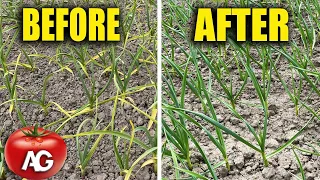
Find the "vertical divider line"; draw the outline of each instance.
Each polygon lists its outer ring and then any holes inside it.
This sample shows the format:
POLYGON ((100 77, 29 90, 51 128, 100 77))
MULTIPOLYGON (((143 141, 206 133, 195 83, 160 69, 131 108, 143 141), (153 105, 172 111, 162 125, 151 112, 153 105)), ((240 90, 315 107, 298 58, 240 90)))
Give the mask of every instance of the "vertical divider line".
POLYGON ((162 74, 161 76, 162 70, 161 66, 162 44, 162 0, 157 0, 157 107, 158 111, 157 118, 157 148, 158 146, 157 153, 157 180, 161 180, 162 170, 161 166, 162 148, 162 120, 162 92, 162 88, 161 90, 162 84, 162 74))

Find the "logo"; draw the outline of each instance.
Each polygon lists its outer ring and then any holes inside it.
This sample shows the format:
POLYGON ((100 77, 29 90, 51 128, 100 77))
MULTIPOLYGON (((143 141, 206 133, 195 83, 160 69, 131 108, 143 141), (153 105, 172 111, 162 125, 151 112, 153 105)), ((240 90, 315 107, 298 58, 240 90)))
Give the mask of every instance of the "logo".
POLYGON ((37 125, 35 126, 25 127, 16 131, 12 134, 11 134, 6 143, 4 151, 7 166, 12 172, 21 177, 28 179, 47 179, 53 176, 59 172, 63 165, 67 157, 67 149, 66 145, 64 141, 59 135, 54 132, 42 128, 37 125), (18 141, 20 143, 13 143, 18 141), (34 135, 40 135, 36 137, 34 135))
POLYGON ((45 162, 47 166, 43 167, 40 163, 40 159, 42 156, 46 156, 47 158, 51 158, 52 156, 49 152, 45 150, 41 150, 35 155, 33 151, 28 151, 28 152, 25 159, 24 163, 22 167, 22 170, 27 170, 28 167, 33 167, 35 172, 45 172, 51 169, 53 165, 54 161, 52 160, 46 160, 45 162))

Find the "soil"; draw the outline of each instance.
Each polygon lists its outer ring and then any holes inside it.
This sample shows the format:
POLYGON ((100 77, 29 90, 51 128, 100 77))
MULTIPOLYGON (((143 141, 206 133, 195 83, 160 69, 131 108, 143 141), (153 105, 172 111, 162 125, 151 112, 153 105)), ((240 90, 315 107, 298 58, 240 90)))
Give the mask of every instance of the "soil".
MULTIPOLYGON (((102 139, 87 168, 85 177, 80 176, 79 160, 77 152, 75 139, 65 139, 68 149, 68 156, 63 168, 60 172, 50 179, 58 179, 56 180, 68 179, 72 180, 79 179, 108 180, 122 180, 125 176, 121 176, 114 153, 112 139, 110 136, 106 135, 102 139)), ((52 101, 57 103, 67 110, 74 110, 85 104, 87 100, 79 79, 77 75, 75 65, 69 66, 75 74, 73 75, 67 71, 56 73, 50 80, 47 87, 46 96, 47 101, 52 101)), ((35 99, 41 97, 44 78, 49 74, 59 69, 59 66, 53 62, 49 62, 48 58, 36 58, 36 69, 32 72, 22 67, 18 67, 18 80, 17 84, 26 90, 18 89, 18 97, 22 99, 35 99)), ((52 108, 49 109, 49 113, 46 117, 40 108, 41 107, 26 103, 18 103, 22 113, 29 126, 38 123, 41 127, 64 117, 62 113, 52 108)), ((127 133, 129 133, 130 125, 129 121, 132 120, 135 126, 147 126, 149 119, 128 105, 120 105, 119 102, 115 120, 115 129, 120 130, 127 126, 127 133)), ((15 61, 22 48, 31 50, 30 45, 39 53, 51 57, 55 55, 59 43, 25 43, 17 40, 14 45, 9 57, 9 62, 15 61)), ((8 110, 9 106, 7 104, 0 107, 0 127, 4 127, 4 133, 0 139, 4 145, 10 134, 22 126, 15 113, 9 114, 8 110)), ((129 88, 156 82, 156 65, 148 65, 148 67, 141 65, 137 73, 133 74, 129 83, 129 88), (148 75, 147 68, 154 73, 151 78, 148 75)), ((147 89, 129 96, 134 102, 137 107, 146 112, 151 113, 149 108, 154 104, 156 92, 154 88, 147 88, 147 89)), ((130 37, 148 32, 150 30, 145 22, 146 18, 146 6, 140 5, 131 32, 130 37)), ((103 129, 108 125, 111 120, 111 113, 113 106, 113 101, 98 107, 98 119, 102 121, 97 129, 103 129)), ((72 119, 58 134, 65 135, 76 134, 78 128, 81 122, 88 118, 93 118, 88 115, 83 115, 72 119)), ((132 178, 142 180, 156 179, 156 174, 150 165, 140 169, 139 165, 135 169, 132 178)), ((99 77, 96 88, 101 89, 105 84, 109 77, 105 75, 100 76, 104 70, 98 68, 92 72, 95 77, 99 77)), ((107 99, 116 95, 117 88, 112 84, 102 95, 99 99, 100 101, 107 99)), ((145 151, 141 148, 134 144, 131 150, 131 164, 145 151)), ((89 51, 92 57, 102 50, 103 44, 89 43, 89 51)), ((137 50, 137 44, 141 43, 141 38, 130 42, 127 46, 127 50, 135 54, 137 50)), ((8 95, 6 90, 0 90, 0 104, 8 100, 8 95)), ((6 176, 8 180, 21 179, 7 169, 6 176)), ((145 134, 137 133, 135 137, 140 139, 148 143, 145 134)), ((132 59, 129 56, 122 59, 124 68, 132 59)), ((156 8, 152 5, 151 19, 156 19, 156 8)), ((4 35, 4 39, 13 35, 13 31, 9 31, 4 35)), ((154 46, 151 45, 147 47, 150 51, 155 51, 154 46)), ((20 61, 26 63, 26 58, 22 55, 20 61)), ((125 16, 126 11, 124 7, 119 7, 125 16)), ((151 130, 151 134, 155 134, 155 125, 151 130)), ((143 53, 142 58, 148 57, 148 53, 143 53)), ((86 127, 83 131, 90 131, 90 127, 86 127)), ((69 46, 66 41, 62 46, 69 46)), ((49 128, 55 131, 56 126, 49 128)), ((4 85, 2 81, 0 81, 0 85, 4 85)), ((84 143, 86 139, 82 139, 84 143)))
MULTIPOLYGON (((269 159, 269 167, 264 167, 262 160, 261 155, 229 135, 224 134, 229 163, 231 164, 231 169, 229 172, 223 165, 216 169, 218 179, 228 180, 265 179, 295 179, 294 175, 299 175, 299 169, 297 161, 290 147, 273 157, 269 159)), ((266 144, 266 150, 267 154, 275 150, 286 142, 292 137, 312 118, 312 114, 302 107, 298 115, 295 114, 295 107, 277 77, 273 75, 270 93, 268 97, 270 116, 268 123, 268 130, 266 144)), ((239 114, 243 117, 256 129, 263 126, 263 110, 254 106, 260 103, 259 99, 251 82, 250 81, 245 90, 242 94, 236 107, 239 114)), ((219 101, 213 100, 212 102, 216 110, 219 122, 230 129, 251 142, 254 142, 254 138, 243 123, 232 115, 230 111, 219 101)), ((219 151, 207 136, 205 132, 191 124, 187 124, 188 128, 196 138, 213 165, 223 160, 219 151)), ((297 153, 304 168, 306 176, 308 180, 320 180, 320 157, 303 153, 297 153)), ((299 147, 310 149, 307 144, 319 142, 320 136, 319 121, 316 120, 311 123, 299 137, 295 140, 293 144, 299 147)), ((207 167, 196 147, 191 142, 191 160, 194 166, 193 171, 200 173, 206 172, 207 167)), ((204 112, 200 102, 189 89, 185 97, 185 108, 197 112, 204 112)), ((292 80, 292 73, 287 60, 283 58, 277 63, 277 68, 285 82, 289 84, 292 80)), ((174 179, 174 170, 172 166, 172 160, 167 156, 163 160, 162 178, 174 179)), ((235 83, 234 88, 239 89, 242 82, 239 77, 235 63, 231 63, 229 68, 232 69, 232 78, 235 83)), ((316 66, 320 73, 320 42, 317 42, 313 53, 312 60, 316 66)), ((292 22, 290 23, 290 41, 296 41, 300 47, 303 47, 298 33, 292 22)), ((307 103, 315 110, 320 109, 320 97, 313 93, 307 103)), ((175 47, 175 59, 178 64, 185 62, 187 58, 179 47, 175 47)), ((199 66, 205 82, 209 79, 209 70, 205 63, 199 60, 199 66)), ((300 99, 305 99, 310 92, 310 87, 303 82, 303 91, 300 99)), ((182 80, 173 75, 175 85, 175 89, 180 89, 182 80)), ((214 128, 200 119, 196 119, 215 135, 214 128)), ((216 92, 222 91, 217 82, 213 80, 212 89, 216 92)), ((258 79, 261 79, 261 69, 254 66, 258 79)), ((164 36, 164 46, 169 47, 171 45, 164 36)), ((187 42, 176 36, 180 44, 187 44, 187 42)), ((192 77, 196 76, 192 70, 192 64, 189 69, 192 77)), ((257 57, 257 52, 253 49, 251 53, 254 57, 257 57)), ((232 56, 232 52, 227 52, 227 59, 232 56)), ((217 47, 210 45, 214 51, 218 51, 217 47)), ((166 4, 163 12, 166 13, 166 4)), ((295 77, 296 82, 300 77, 295 77)), ((187 51, 190 49, 185 46, 187 51)))

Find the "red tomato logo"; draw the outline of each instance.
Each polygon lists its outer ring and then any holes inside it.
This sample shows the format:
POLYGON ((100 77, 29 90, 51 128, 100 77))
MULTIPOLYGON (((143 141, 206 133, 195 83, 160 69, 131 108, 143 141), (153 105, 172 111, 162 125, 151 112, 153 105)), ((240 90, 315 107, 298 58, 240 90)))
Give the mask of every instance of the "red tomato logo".
POLYGON ((42 128, 34 127, 26 127, 16 131, 12 134, 11 134, 6 143, 5 148, 5 156, 6 162, 10 170, 16 174, 24 178, 30 179, 37 180, 45 179, 51 177, 57 173, 62 167, 66 159, 67 153, 67 149, 66 145, 64 141, 59 135, 54 132, 49 131, 42 128))

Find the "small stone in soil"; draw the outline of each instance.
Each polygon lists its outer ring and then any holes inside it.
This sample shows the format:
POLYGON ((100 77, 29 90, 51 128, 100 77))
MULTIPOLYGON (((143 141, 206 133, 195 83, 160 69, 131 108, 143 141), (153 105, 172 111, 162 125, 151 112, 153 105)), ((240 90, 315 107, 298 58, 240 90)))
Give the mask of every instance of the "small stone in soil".
POLYGON ((123 176, 119 176, 114 180, 123 180, 125 178, 123 176))
POLYGON ((238 167, 237 168, 241 169, 244 165, 244 158, 242 154, 238 155, 234 160, 234 164, 238 167))
POLYGON ((313 171, 315 167, 313 162, 310 161, 306 163, 304 167, 306 171, 312 172, 313 171))
POLYGON ((219 176, 220 177, 226 177, 228 174, 228 169, 225 167, 223 167, 218 170, 219 176))
POLYGON ((274 168, 264 168, 262 172, 263 177, 267 179, 269 179, 273 176, 274 176, 276 172, 275 172, 274 168))
POLYGON ((281 167, 278 167, 277 171, 277 175, 278 174, 284 178, 286 180, 290 179, 291 175, 287 170, 281 167))
POLYGON ((281 155, 280 157, 279 155, 278 161, 279 165, 285 169, 288 169, 290 166, 292 162, 291 158, 289 157, 287 156, 289 155, 281 155))
POLYGON ((277 148, 279 145, 278 141, 274 139, 270 139, 268 143, 267 142, 267 147, 270 148, 277 148))
POLYGON ((104 173, 96 175, 96 180, 105 180, 107 177, 108 176, 104 173))
POLYGON ((306 175, 306 180, 314 180, 316 176, 315 174, 311 172, 307 172, 306 175))

